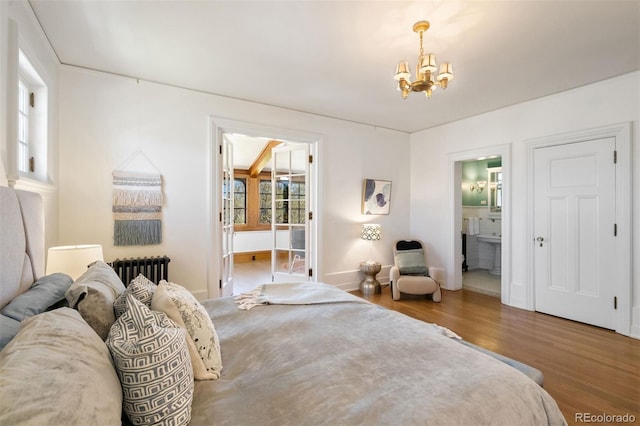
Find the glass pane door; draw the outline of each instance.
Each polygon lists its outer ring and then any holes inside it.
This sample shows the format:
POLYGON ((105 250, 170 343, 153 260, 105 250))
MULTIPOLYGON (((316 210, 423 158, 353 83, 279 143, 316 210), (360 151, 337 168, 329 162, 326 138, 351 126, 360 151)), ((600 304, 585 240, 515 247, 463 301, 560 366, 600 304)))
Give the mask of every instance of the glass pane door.
POLYGON ((274 282, 309 281, 309 275, 309 190, 308 186, 309 178, 309 144, 296 144, 274 148, 272 152, 272 234, 273 241, 272 250, 272 274, 274 282))
POLYGON ((229 296, 233 294, 233 246, 234 224, 234 182, 233 159, 233 143, 225 138, 223 138, 222 163, 222 218, 221 222, 222 232, 222 260, 221 271, 222 275, 221 280, 220 296, 229 296))

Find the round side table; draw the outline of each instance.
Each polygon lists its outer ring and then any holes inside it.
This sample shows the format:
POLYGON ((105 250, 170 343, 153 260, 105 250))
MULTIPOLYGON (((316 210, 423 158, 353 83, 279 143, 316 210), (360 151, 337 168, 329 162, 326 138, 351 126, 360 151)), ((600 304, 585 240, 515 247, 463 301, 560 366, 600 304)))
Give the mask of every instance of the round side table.
POLYGON ((364 295, 381 294, 381 284, 377 281, 376 276, 381 270, 381 264, 377 262, 360 262, 360 270, 365 274, 365 278, 360 284, 360 290, 364 295))

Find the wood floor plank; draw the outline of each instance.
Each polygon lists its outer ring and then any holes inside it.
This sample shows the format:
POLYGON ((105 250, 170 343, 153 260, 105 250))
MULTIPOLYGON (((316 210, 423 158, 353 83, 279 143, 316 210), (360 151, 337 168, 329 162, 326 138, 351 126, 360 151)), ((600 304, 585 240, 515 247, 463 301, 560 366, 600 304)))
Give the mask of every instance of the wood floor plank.
POLYGON ((630 424, 640 424, 640 341, 600 328, 544 314, 518 309, 501 304, 498 298, 464 290, 456 291, 443 290, 442 303, 433 303, 428 296, 404 296, 400 301, 393 301, 388 287, 384 287, 381 295, 367 296, 368 300, 386 308, 398 311, 420 320, 439 324, 452 330, 469 342, 538 368, 544 375, 544 387, 556 400, 568 423, 572 425, 585 424, 580 420, 581 412, 593 415, 623 415, 634 416, 635 422, 630 424))

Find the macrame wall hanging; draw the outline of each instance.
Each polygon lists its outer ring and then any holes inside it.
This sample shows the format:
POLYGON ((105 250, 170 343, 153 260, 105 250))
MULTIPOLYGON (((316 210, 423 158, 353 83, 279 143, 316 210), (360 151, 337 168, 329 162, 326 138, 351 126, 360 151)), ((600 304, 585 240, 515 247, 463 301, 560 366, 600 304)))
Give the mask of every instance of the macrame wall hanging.
POLYGON ((163 204, 162 175, 143 152, 137 151, 117 169, 113 171, 113 203, 114 233, 114 246, 148 245, 160 244, 162 240, 162 227, 161 212, 163 204), (126 166, 134 160, 143 158, 156 172, 147 172, 127 171, 126 166))

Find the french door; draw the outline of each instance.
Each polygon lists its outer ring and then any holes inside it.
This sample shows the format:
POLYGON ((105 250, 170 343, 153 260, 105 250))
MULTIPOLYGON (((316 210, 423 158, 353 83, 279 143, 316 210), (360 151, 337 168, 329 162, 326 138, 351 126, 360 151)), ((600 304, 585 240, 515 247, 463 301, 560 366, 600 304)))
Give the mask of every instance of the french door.
POLYGON ((221 181, 222 185, 222 230, 221 267, 220 296, 229 296, 233 294, 233 247, 234 225, 234 189, 233 144, 227 137, 223 138, 222 161, 222 177, 221 181))
POLYGON ((272 149, 272 247, 271 266, 272 278, 274 282, 308 281, 311 275, 310 260, 310 195, 310 182, 309 175, 311 158, 309 154, 309 144, 303 143, 281 146, 272 149))

